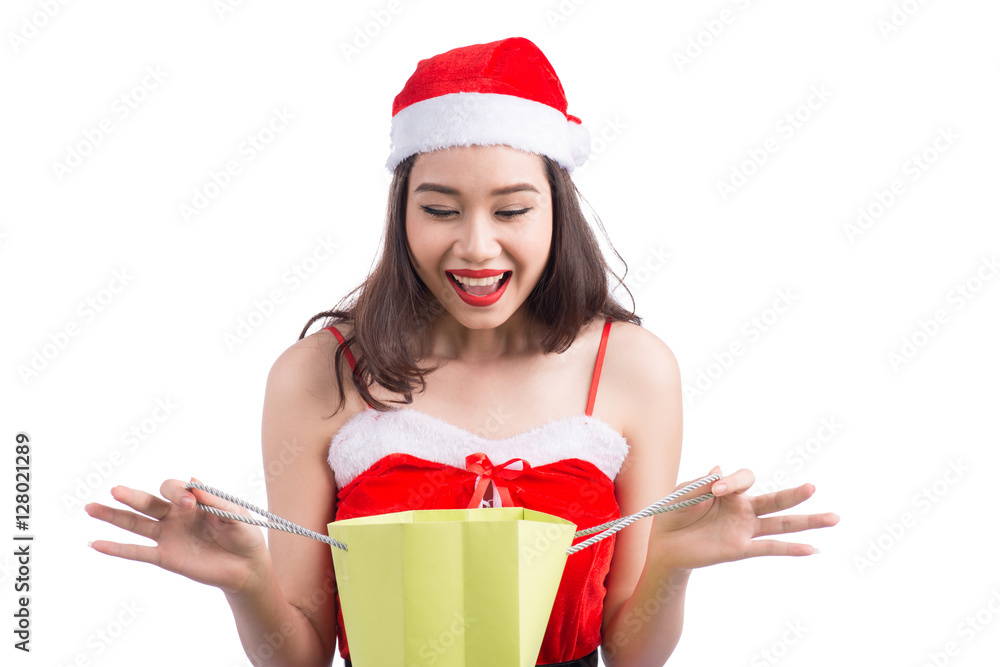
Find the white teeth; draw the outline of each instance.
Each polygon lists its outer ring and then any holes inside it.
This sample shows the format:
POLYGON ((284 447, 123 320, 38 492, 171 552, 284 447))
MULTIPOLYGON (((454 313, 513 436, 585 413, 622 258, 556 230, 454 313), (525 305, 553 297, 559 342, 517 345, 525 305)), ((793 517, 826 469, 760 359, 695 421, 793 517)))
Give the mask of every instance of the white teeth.
POLYGON ((475 278, 463 277, 451 274, 455 279, 458 282, 462 284, 472 286, 491 285, 500 280, 504 274, 486 278, 475 278))

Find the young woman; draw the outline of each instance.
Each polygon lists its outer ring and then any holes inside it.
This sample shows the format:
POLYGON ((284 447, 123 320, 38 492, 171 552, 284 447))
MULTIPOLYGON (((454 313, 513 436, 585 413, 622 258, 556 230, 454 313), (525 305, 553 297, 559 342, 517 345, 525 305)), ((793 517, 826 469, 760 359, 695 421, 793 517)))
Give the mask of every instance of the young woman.
MULTIPOLYGON (((607 265, 580 207, 570 172, 588 158, 589 138, 578 119, 567 114, 563 89, 543 53, 525 38, 459 48, 422 61, 394 103, 389 203, 382 255, 372 275, 335 310, 317 314, 274 364, 267 380, 262 433, 269 511, 322 534, 332 520, 412 509, 513 505, 556 514, 584 529, 639 510, 676 489, 682 429, 680 376, 672 350, 610 296, 607 265), (326 317, 326 328, 305 337, 314 320, 326 317)), ((813 495, 812 484, 750 498, 754 475, 744 468, 712 484, 714 498, 682 510, 657 515, 569 557, 536 664, 596 665, 599 646, 606 665, 661 665, 667 661, 680 637, 686 584, 692 569, 758 555, 811 555, 812 546, 752 538, 835 525, 836 514, 759 517, 793 507, 813 495)), ((96 540, 92 546, 104 554, 148 562, 225 591, 245 649, 256 665, 330 665, 339 639, 340 654, 349 660, 329 546, 275 531, 267 547, 259 529, 199 511, 195 502, 239 511, 211 495, 168 479, 159 489, 165 500, 119 485, 111 495, 141 514, 90 503, 90 515, 156 541, 156 548, 96 540)))

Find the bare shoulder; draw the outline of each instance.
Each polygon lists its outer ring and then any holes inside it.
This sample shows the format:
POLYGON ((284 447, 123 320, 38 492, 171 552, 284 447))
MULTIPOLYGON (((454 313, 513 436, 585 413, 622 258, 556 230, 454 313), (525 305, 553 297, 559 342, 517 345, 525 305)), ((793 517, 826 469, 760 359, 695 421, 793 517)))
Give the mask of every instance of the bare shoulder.
POLYGON ((649 415, 663 409, 664 404, 674 404, 680 398, 680 372, 678 362, 672 350, 659 336, 647 329, 630 322, 614 322, 610 331, 602 370, 601 387, 608 385, 608 391, 614 395, 614 407, 620 416, 625 438, 629 437, 628 431, 634 430, 636 420, 648 420, 649 415))
MULTIPOLYGON (((335 373, 339 372, 347 402, 331 421, 334 432, 338 427, 338 422, 346 420, 356 409, 356 404, 360 399, 351 381, 349 366, 345 363, 335 370, 334 365, 335 352, 339 342, 330 331, 323 329, 298 340, 282 352, 272 365, 267 378, 267 393, 274 398, 280 398, 280 403, 296 406, 295 412, 300 415, 306 410, 315 415, 324 412, 328 415, 334 413, 339 401, 337 379, 335 373)), ((350 332, 350 325, 338 325, 338 330, 346 337, 350 332)))
POLYGON ((673 353, 665 342, 653 332, 646 328, 627 321, 612 322, 612 331, 609 335, 608 345, 610 350, 612 343, 616 343, 618 350, 623 360, 631 356, 634 360, 641 361, 648 354, 657 354, 664 357, 673 357, 673 353))
POLYGON ((605 364, 609 373, 613 378, 646 385, 661 385, 665 382, 673 383, 679 376, 678 362, 671 348, 652 331, 630 322, 616 322, 612 324, 605 354, 605 364))

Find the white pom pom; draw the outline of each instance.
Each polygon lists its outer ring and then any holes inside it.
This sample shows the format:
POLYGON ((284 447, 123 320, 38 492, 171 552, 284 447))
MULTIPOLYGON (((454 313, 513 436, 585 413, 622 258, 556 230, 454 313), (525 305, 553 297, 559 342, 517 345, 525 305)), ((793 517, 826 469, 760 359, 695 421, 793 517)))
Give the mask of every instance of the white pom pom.
POLYGON ((589 158, 591 147, 591 142, 589 130, 585 126, 571 121, 567 121, 569 126, 570 149, 573 160, 576 167, 582 166, 589 158))

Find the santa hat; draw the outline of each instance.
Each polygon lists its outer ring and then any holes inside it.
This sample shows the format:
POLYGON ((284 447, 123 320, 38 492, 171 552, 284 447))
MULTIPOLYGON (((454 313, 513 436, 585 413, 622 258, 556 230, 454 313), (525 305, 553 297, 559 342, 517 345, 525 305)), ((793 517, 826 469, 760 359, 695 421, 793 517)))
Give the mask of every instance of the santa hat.
POLYGON ((587 161, 590 150, 590 135, 579 119, 567 113, 567 101, 560 81, 548 60, 537 46, 526 38, 514 37, 494 42, 457 48, 418 62, 416 69, 394 100, 390 135, 391 147, 386 165, 390 172, 402 161, 415 153, 428 152, 453 146, 486 145, 504 145, 549 157, 570 172, 587 161))

